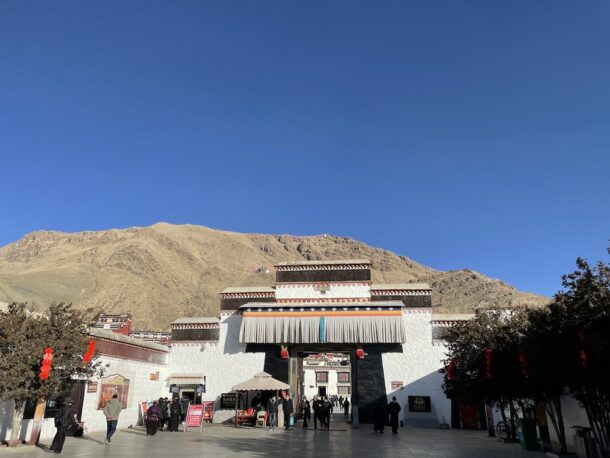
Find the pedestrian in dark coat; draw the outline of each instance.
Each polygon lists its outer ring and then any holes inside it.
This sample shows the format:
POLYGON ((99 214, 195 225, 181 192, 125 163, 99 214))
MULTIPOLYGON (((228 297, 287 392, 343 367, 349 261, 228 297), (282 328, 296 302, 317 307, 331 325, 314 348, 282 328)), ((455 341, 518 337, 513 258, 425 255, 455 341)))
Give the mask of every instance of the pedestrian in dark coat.
POLYGON ((384 427, 386 422, 387 416, 385 410, 384 402, 379 401, 375 407, 374 412, 374 432, 384 433, 384 427))
POLYGON ((317 424, 319 420, 321 424, 321 427, 323 427, 322 420, 320 416, 320 411, 322 404, 321 399, 316 396, 315 396, 313 401, 314 423, 314 429, 317 429, 317 424))
POLYGON ((62 451, 65 439, 67 433, 73 433, 76 428, 76 423, 72 411, 71 401, 66 401, 63 406, 60 407, 57 412, 54 420, 57 431, 50 448, 54 453, 58 454, 62 451))
POLYGON ((289 429, 290 427, 290 419, 294 411, 293 402, 290 398, 288 394, 285 399, 283 401, 283 405, 284 419, 285 429, 289 429))
POLYGON ((147 435, 153 436, 156 434, 159 424, 159 419, 160 413, 157 401, 153 401, 153 405, 149 407, 147 411, 146 416, 147 435))
POLYGON ((321 406, 320 410, 320 414, 322 426, 324 429, 329 430, 330 424, 330 418, 332 410, 332 405, 328 398, 325 398, 321 406))
POLYGON ((300 414, 303 419, 303 428, 307 428, 308 426, 308 421, 310 420, 311 416, 311 405, 309 401, 304 395, 303 398, 300 404, 300 414))
POLYGON ((170 408, 170 419, 169 430, 172 432, 177 432, 182 410, 181 402, 178 398, 174 398, 171 403, 170 408))
POLYGON ((346 417, 346 420, 349 415, 350 403, 348 399, 346 398, 343 403, 344 415, 345 419, 346 417))
POLYGON ((183 395, 180 401, 182 407, 181 422, 185 421, 188 409, 188 406, 190 402, 190 399, 185 395, 183 395))
POLYGON ((163 430, 164 423, 166 418, 166 414, 167 408, 165 401, 163 398, 159 398, 157 405, 159 411, 158 420, 158 430, 163 430))
POLYGON ((393 397, 393 401, 388 404, 388 408, 390 419, 390 424, 392 428, 392 433, 397 435, 398 431, 398 427, 399 421, 398 416, 401 409, 400 404, 396 402, 396 397, 393 397))
POLYGON ((278 403, 275 396, 273 396, 269 399, 268 403, 268 407, 267 407, 269 414, 269 428, 270 430, 274 430, 277 426, 278 403))

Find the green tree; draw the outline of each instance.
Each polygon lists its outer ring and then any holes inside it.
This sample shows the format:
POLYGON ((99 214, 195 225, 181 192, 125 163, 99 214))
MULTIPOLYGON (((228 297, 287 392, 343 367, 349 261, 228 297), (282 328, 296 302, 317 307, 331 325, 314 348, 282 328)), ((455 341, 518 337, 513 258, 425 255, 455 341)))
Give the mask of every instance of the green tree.
POLYGON ((577 360, 575 373, 569 383, 569 391, 582 405, 586 412, 594 437, 600 448, 603 456, 610 456, 610 278, 610 264, 600 263, 593 267, 586 261, 580 258, 577 261, 577 270, 563 277, 564 290, 555 295, 554 312, 564 317, 565 334, 572 337, 572 345, 565 347, 573 361, 577 360))
POLYGON ((505 411, 510 413, 511 432, 514 439, 514 421, 519 410, 524 411, 529 407, 529 403, 524 395, 525 385, 519 366, 518 349, 526 329, 527 317, 525 311, 485 310, 477 311, 473 320, 458 323, 448 330, 446 338, 448 346, 448 358, 445 363, 454 367, 452 377, 448 376, 447 369, 440 370, 445 374, 444 389, 448 396, 464 400, 484 399, 488 403, 497 404, 505 422, 510 423, 505 411), (491 364, 487 365, 486 350, 491 350, 491 364))
POLYGON ((13 445, 17 444, 26 402, 30 400, 39 401, 52 398, 69 391, 77 380, 91 377, 100 367, 95 363, 83 364, 82 356, 86 350, 88 341, 87 332, 91 320, 87 312, 78 310, 70 304, 52 304, 45 314, 30 313, 25 304, 9 304, 7 311, 0 313, 0 371, 3 375, 0 379, 0 400, 14 400, 15 407, 11 437, 9 444, 13 445), (45 380, 40 380, 39 373, 45 347, 50 347, 54 350, 50 376, 45 380))

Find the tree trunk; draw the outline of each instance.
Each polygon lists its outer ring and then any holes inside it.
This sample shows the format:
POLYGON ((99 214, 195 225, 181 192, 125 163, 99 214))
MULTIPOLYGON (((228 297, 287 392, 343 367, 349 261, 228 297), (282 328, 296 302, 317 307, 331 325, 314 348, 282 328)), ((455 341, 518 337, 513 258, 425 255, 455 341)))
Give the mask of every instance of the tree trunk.
POLYGON ((510 438, 514 440, 516 439, 516 426, 515 422, 516 416, 516 410, 512 399, 509 399, 508 404, 509 404, 510 420, 510 438))
POLYGON ((46 399, 43 399, 39 401, 36 407, 33 421, 33 425, 31 429, 31 433, 29 443, 31 445, 38 445, 40 434, 44 420, 44 416, 46 408, 46 399))
POLYGON ((555 409, 557 420, 557 427, 558 425, 557 432, 561 447, 561 453, 567 453, 567 444, 566 440, 565 427, 563 419, 561 403, 561 399, 562 398, 558 397, 553 398, 552 403, 555 409))
POLYGON ((15 404, 10 440, 9 441, 9 448, 21 444, 20 434, 24 411, 25 411, 25 402, 20 404, 16 403, 15 404))

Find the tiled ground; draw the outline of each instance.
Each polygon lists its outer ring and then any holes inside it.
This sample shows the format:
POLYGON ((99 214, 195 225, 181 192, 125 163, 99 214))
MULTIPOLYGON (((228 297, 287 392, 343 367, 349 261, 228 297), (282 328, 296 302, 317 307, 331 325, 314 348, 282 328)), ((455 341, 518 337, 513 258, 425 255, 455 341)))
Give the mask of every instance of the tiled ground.
MULTIPOLYGON (((168 458, 211 457, 215 458, 236 457, 297 457, 301 458, 420 457, 500 458, 525 457, 535 458, 545 456, 541 453, 522 451, 517 444, 502 444, 482 431, 471 431, 401 428, 399 434, 395 436, 388 431, 383 435, 375 434, 367 424, 355 431, 340 421, 335 421, 331 432, 297 429, 292 431, 243 428, 236 429, 225 425, 206 426, 203 433, 195 431, 171 433, 163 431, 152 437, 147 437, 143 429, 119 430, 108 447, 103 442, 103 434, 95 434, 85 439, 67 438, 62 456, 71 457, 91 457, 104 456, 120 458, 141 458, 161 457, 168 458)), ((23 457, 36 457, 49 456, 48 444, 41 444, 45 447, 34 450, 14 453, 23 457)))

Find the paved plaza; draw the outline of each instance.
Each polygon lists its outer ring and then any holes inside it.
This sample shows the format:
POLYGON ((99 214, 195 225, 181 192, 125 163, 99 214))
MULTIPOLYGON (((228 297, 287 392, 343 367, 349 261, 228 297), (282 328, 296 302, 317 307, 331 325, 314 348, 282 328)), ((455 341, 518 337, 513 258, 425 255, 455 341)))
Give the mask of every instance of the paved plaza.
MULTIPOLYGON (((373 433, 371 425, 364 425, 361 429, 353 430, 341 421, 336 421, 331 431, 297 429, 289 431, 280 430, 270 431, 259 428, 236 428, 225 425, 212 425, 204 427, 203 433, 195 431, 171 433, 166 431, 160 432, 155 436, 147 437, 143 429, 118 430, 111 445, 107 446, 103 443, 104 434, 94 434, 84 439, 67 438, 62 455, 68 457, 96 457, 139 458, 162 457, 166 458, 211 457, 215 458, 244 457, 260 458, 265 457, 291 457, 310 458, 427 457, 434 458, 447 457, 476 458, 491 457, 495 458, 542 457, 543 453, 522 451, 517 444, 503 444, 493 438, 488 438, 485 431, 448 430, 400 428, 399 434, 394 436, 388 431, 382 435, 373 433)), ((30 451, 16 451, 8 454, 23 457, 37 457, 48 456, 52 453, 48 449, 49 441, 44 441, 43 447, 30 451)))

